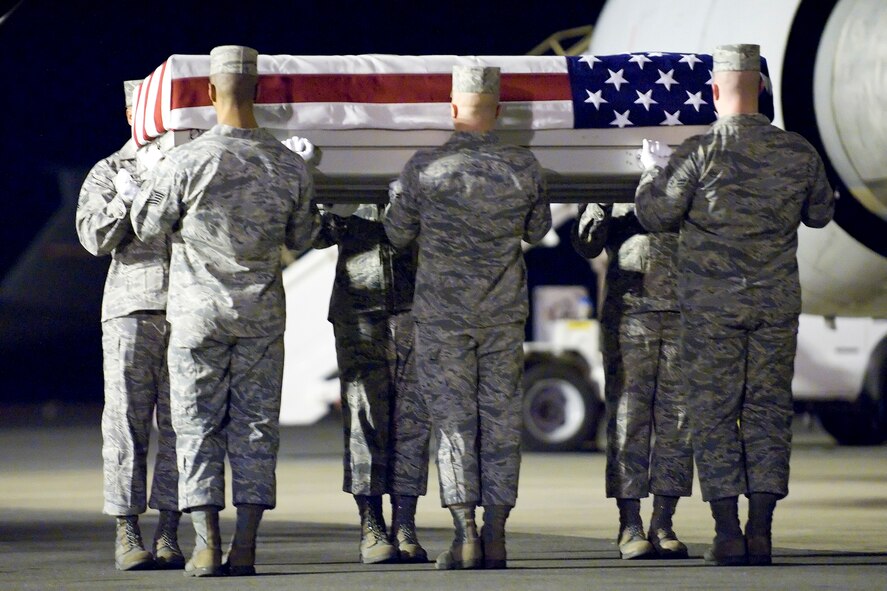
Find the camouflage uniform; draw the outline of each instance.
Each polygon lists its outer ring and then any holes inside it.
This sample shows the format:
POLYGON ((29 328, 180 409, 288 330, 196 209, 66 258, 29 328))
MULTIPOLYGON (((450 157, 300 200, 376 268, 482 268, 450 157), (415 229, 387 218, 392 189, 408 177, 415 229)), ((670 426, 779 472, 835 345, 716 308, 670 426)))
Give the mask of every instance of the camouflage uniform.
POLYGON ((362 205, 352 216, 342 217, 329 213, 324 215, 321 230, 314 242, 316 249, 338 245, 337 267, 328 316, 334 327, 341 383, 345 442, 343 491, 356 495, 394 494, 420 496, 426 493, 428 466, 429 417, 417 388, 413 350, 413 323, 411 311, 415 273, 415 247, 397 251, 388 241, 381 222, 382 205, 362 205))
POLYGON ((171 330, 168 358, 171 378, 173 424, 177 437, 180 505, 186 510, 201 505, 224 507, 224 460, 227 453, 232 472, 233 504, 276 505, 275 465, 279 443, 278 421, 282 375, 285 304, 281 274, 280 245, 296 249, 309 245, 318 224, 316 209, 310 204, 314 188, 304 163, 265 130, 217 125, 198 138, 167 153, 136 197, 131 214, 136 233, 143 238, 173 234, 168 313, 171 330))
POLYGON ((76 228, 81 244, 92 254, 98 256, 110 254, 112 258, 105 284, 101 316, 103 337, 105 396, 102 421, 104 473, 104 513, 117 516, 141 514, 146 510, 146 505, 159 510, 177 511, 175 438, 170 419, 169 385, 165 357, 169 330, 165 317, 169 256, 169 240, 164 236, 144 242, 135 237, 128 214, 128 206, 117 194, 113 180, 121 168, 137 176, 136 145, 130 139, 119 151, 100 161, 90 171, 81 188, 76 215, 76 228), (158 447, 150 498, 147 500, 147 459, 149 440, 155 406, 159 430, 158 447))
POLYGON ((602 307, 603 350, 606 372, 607 444, 606 493, 609 498, 644 498, 650 493, 674 497, 690 495, 692 491, 693 463, 686 412, 686 399, 681 381, 678 342, 680 319, 675 291, 674 259, 677 248, 677 234, 673 232, 649 233, 638 223, 633 204, 597 205, 582 205, 571 235, 575 250, 587 258, 595 258, 606 248, 609 264, 606 280, 607 291, 602 307))
POLYGON ((499 144, 494 133, 455 132, 442 147, 416 152, 400 176, 403 193, 394 200, 383 224, 393 245, 404 246, 417 239, 419 255, 413 311, 416 324, 416 353, 419 384, 428 405, 439 446, 437 459, 442 503, 446 506, 464 503, 513 506, 516 500, 520 455, 521 411, 524 325, 528 312, 526 273, 520 241, 539 242, 551 226, 550 208, 545 197, 541 167, 526 148, 499 144))
POLYGON ((707 501, 749 493, 787 495, 792 413, 791 383, 801 300, 796 253, 798 224, 821 228, 833 217, 834 199, 819 154, 798 134, 777 129, 762 114, 723 116, 704 134, 690 138, 677 148, 664 170, 644 171, 636 196, 638 218, 649 231, 681 228, 678 250, 678 295, 682 317, 682 363, 689 396, 690 428, 703 497, 707 501))

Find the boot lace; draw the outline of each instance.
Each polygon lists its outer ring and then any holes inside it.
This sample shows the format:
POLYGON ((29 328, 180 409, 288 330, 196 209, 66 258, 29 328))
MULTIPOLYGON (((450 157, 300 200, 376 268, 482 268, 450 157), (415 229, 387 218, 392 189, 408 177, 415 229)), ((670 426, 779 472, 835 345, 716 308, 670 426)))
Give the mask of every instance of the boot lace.
POLYGON ((122 528, 122 540, 128 547, 142 548, 143 546, 142 538, 138 529, 133 523, 126 521, 122 528))

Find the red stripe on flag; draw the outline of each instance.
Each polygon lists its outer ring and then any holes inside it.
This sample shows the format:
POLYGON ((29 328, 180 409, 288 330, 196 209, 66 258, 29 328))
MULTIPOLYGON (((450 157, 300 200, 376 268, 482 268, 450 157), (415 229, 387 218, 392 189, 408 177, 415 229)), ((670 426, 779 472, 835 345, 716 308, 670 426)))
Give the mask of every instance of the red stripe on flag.
MULTIPOLYGON (((162 101, 156 100, 154 107, 154 123, 157 130, 160 135, 167 131, 163 124, 162 117, 162 101)), ((162 88, 164 77, 168 63, 168 60, 163 62, 160 72, 157 96, 162 96, 162 88)))
MULTIPOLYGON (((375 104, 446 103, 450 100, 451 74, 276 74, 260 76, 257 103, 339 103, 343 102, 375 104)), ((568 73, 519 73, 501 75, 501 102, 568 100, 572 98, 568 73)), ((211 106, 207 90, 208 77, 172 79, 170 103, 171 109, 211 106)))

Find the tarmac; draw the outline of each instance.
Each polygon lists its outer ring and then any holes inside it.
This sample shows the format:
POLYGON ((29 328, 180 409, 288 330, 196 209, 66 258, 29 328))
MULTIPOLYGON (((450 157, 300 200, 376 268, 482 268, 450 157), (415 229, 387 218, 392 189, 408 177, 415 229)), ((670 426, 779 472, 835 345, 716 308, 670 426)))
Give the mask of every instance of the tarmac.
MULTIPOLYGON (((283 427, 278 476, 278 508, 267 513, 260 529, 256 577, 191 579, 176 571, 119 572, 113 568, 113 520, 101 514, 101 472, 99 414, 97 407, 0 407, 0 590, 233 589, 391 590, 649 590, 745 589, 764 590, 885 590, 887 581, 887 446, 859 448, 837 446, 807 415, 796 417, 790 496, 776 508, 773 567, 706 567, 701 558, 713 535, 712 519, 697 490, 679 504, 674 528, 691 549, 687 560, 620 561, 615 544, 618 511, 603 493, 604 454, 594 451, 556 454, 524 453, 518 503, 508 523, 508 570, 496 571, 436 571, 433 564, 359 565, 357 514, 352 498, 341 491, 341 434, 338 416, 331 415, 312 427, 283 427)), ((436 471, 432 467, 428 495, 421 500, 417 517, 420 539, 432 557, 447 548, 453 531, 448 512, 438 504, 436 471)), ((158 514, 152 509, 141 518, 143 536, 150 541, 158 514)), ((179 532, 183 550, 190 552, 194 535, 186 517, 179 532)), ((231 538, 233 506, 222 513, 223 539, 231 538)), ((643 501, 643 515, 649 519, 650 499, 643 501)))

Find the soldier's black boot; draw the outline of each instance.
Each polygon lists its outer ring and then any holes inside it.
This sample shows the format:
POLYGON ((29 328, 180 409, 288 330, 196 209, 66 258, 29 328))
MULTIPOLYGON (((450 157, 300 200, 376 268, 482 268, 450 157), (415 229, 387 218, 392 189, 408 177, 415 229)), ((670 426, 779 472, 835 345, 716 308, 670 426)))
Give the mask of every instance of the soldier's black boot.
POLYGON ((177 535, 181 516, 181 512, 177 511, 161 510, 158 523, 153 542, 153 551, 156 568, 161 569, 182 569, 185 564, 185 558, 178 544, 177 535))
POLYGON ((195 533, 195 544, 192 555, 185 565, 185 576, 202 577, 223 575, 221 540, 219 521, 219 508, 214 506, 201 506, 193 509, 190 514, 195 533))
POLYGON ((397 558, 397 550, 388 540, 382 507, 382 498, 378 495, 354 495, 359 510, 361 522, 360 562, 368 564, 381 563, 391 561, 397 558))
POLYGON ((265 506, 253 504, 239 504, 237 508, 237 512, 235 532, 226 555, 223 560, 223 570, 226 575, 233 576, 248 576, 255 575, 256 537, 265 506))
POLYGON ((484 524, 481 530, 482 549, 484 558, 484 569, 503 569, 507 567, 507 559, 505 533, 505 523, 510 513, 511 507, 502 505, 489 505, 484 507, 483 520, 484 524))
POLYGON ((745 539, 740 528, 738 513, 738 498, 734 496, 714 500, 710 502, 711 511, 715 521, 716 535, 712 545, 706 552, 704 556, 705 564, 717 566, 731 566, 744 565, 748 563, 745 539))
POLYGON ((417 496, 391 494, 392 520, 390 532, 390 542, 396 547, 400 562, 419 562, 424 563, 428 561, 427 553, 418 540, 415 525, 415 514, 418 500, 417 496))
POLYGON ((617 505, 619 509, 620 519, 619 531, 617 542, 621 558, 626 560, 652 557, 655 553, 654 547, 646 537, 644 531, 642 520, 640 516, 640 499, 618 498, 617 505))
POLYGON ((675 496, 654 495, 652 516, 648 535, 648 539, 659 557, 668 559, 681 558, 687 558, 689 549, 677 537, 673 530, 672 518, 674 514, 679 497, 675 496))
POLYGON ((745 534, 748 556, 748 564, 757 566, 764 566, 772 564, 772 539, 771 535, 773 514, 779 496, 771 493, 750 493, 749 498, 749 512, 745 530, 745 534))
POLYGON ((479 568, 483 562, 483 554, 481 541, 478 535, 475 517, 475 504, 456 504, 448 506, 453 518, 455 529, 455 537, 449 549, 438 556, 436 562, 436 568, 440 570, 465 569, 472 569, 479 568))
POLYGON ((138 523, 138 515, 116 516, 115 566, 117 570, 146 570, 154 567, 154 558, 144 547, 138 523))

